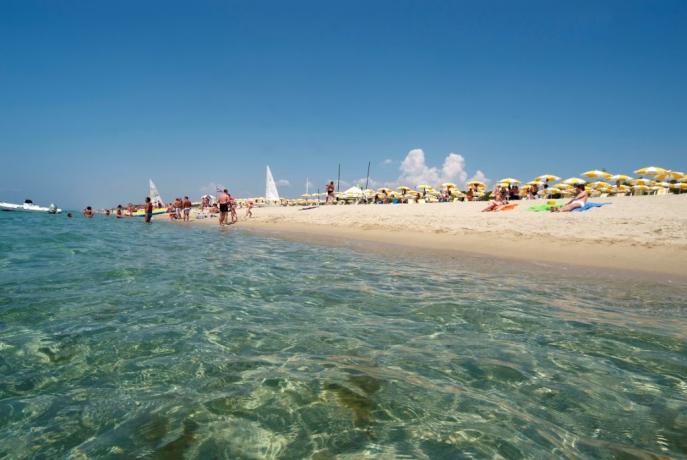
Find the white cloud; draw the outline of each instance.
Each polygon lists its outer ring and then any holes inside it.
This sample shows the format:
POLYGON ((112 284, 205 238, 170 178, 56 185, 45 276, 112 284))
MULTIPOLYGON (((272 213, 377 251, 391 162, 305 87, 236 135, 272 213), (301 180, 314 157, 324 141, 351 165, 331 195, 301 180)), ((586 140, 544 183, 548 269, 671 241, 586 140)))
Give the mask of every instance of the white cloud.
POLYGON ((481 170, 477 170, 475 174, 470 178, 470 182, 474 180, 484 182, 488 186, 491 181, 481 170))
POLYGON ((390 165, 393 163, 393 160, 389 158, 383 160, 381 164, 385 166, 390 165))
MULTIPOLYGON (((399 184, 414 187, 421 184, 427 184, 437 186, 444 182, 454 182, 463 187, 468 177, 465 160, 462 155, 454 153, 449 153, 445 158, 441 167, 431 166, 427 166, 425 155, 423 149, 414 149, 409 151, 399 168, 401 173, 397 182, 399 184)), ((484 179, 488 180, 482 171, 478 171, 475 175, 480 180, 484 179)))
POLYGON ((276 181, 276 185, 280 186, 289 187, 291 185, 289 180, 285 179, 280 179, 276 181))

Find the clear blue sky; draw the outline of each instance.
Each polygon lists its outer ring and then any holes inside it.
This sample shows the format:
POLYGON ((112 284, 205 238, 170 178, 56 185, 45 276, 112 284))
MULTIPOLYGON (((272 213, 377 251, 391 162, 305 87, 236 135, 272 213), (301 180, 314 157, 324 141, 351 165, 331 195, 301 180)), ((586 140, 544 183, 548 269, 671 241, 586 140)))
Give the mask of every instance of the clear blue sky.
POLYGON ((683 0, 426 2, 422 1, 247 1, 243 2, 65 1, 0 0, 0 200, 52 201, 64 207, 102 206, 143 199, 149 176, 155 180, 164 198, 187 194, 196 199, 211 182, 225 185, 240 196, 263 194, 265 165, 270 164, 276 178, 291 182, 279 190, 290 197, 303 193, 306 176, 319 186, 336 177, 337 163, 342 162, 342 177, 349 182, 365 176, 368 161, 372 161, 372 176, 379 182, 398 180, 400 163, 411 149, 422 148, 428 167, 439 167, 451 151, 464 156, 468 176, 479 170, 494 180, 507 175, 527 179, 545 171, 568 177, 596 167, 622 173, 653 164, 677 170, 687 170, 687 2, 683 0))

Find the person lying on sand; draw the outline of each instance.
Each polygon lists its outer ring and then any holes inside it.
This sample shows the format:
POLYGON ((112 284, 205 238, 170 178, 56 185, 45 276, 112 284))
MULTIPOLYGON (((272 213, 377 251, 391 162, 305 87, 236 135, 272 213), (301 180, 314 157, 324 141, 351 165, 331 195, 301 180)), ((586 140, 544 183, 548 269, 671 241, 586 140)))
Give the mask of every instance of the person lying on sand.
POLYGON ((488 206, 481 211, 484 212, 488 212, 496 210, 500 206, 507 204, 507 200, 505 199, 505 195, 503 189, 498 184, 494 191, 494 199, 490 202, 488 206))
POLYGON ((561 208, 551 208, 551 212, 569 212, 577 208, 583 207, 586 203, 589 196, 585 189, 585 184, 576 184, 575 188, 577 192, 576 196, 573 198, 561 208))

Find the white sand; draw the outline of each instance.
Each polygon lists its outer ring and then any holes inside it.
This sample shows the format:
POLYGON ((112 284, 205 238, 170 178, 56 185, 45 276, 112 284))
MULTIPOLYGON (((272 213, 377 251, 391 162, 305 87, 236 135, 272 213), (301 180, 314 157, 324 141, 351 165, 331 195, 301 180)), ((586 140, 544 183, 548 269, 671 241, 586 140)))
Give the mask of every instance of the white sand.
MULTIPOLYGON (((520 259, 558 261, 571 264, 639 270, 673 274, 678 273, 687 274, 687 194, 662 196, 616 197, 591 200, 609 202, 613 204, 580 213, 529 212, 526 208, 546 201, 520 201, 514 210, 482 214, 485 202, 436 203, 428 204, 322 206, 311 210, 289 207, 255 208, 253 219, 243 219, 245 210, 239 210, 240 223, 236 227, 273 230, 278 233, 328 235, 335 238, 385 242, 421 248, 468 252, 520 259)), ((197 222, 217 225, 217 218, 197 222)))

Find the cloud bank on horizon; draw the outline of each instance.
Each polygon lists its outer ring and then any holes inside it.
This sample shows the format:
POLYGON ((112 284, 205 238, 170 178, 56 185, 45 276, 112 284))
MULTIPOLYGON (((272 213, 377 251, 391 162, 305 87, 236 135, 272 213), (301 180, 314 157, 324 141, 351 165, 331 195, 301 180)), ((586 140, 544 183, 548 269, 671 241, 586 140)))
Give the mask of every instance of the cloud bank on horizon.
MULTIPOLYGON (((401 174, 397 181, 398 185, 406 185, 415 187, 421 184, 427 184, 437 186, 446 182, 453 182, 462 188, 465 184, 469 176, 466 167, 466 162, 462 155, 454 153, 449 153, 445 158, 441 167, 427 165, 424 151, 421 149, 414 149, 409 151, 404 160, 401 162, 400 169, 401 174)), ((489 180, 481 170, 477 170, 471 179, 489 182, 489 180)))
MULTIPOLYGON (((368 179, 364 177, 352 180, 340 180, 341 191, 353 186, 364 188, 367 180, 368 187, 375 188, 383 187, 396 188, 402 185, 413 187, 423 184, 428 184, 438 188, 442 183, 451 182, 455 183, 461 188, 465 188, 467 180, 478 180, 489 184, 490 180, 482 170, 476 170, 471 176, 467 170, 465 158, 461 155, 451 152, 445 157, 441 167, 428 165, 425 153, 422 149, 418 148, 409 151, 399 165, 399 176, 392 180, 384 180, 374 177, 368 179)), ((387 158, 380 164, 385 165, 393 164, 393 160, 387 158)))

